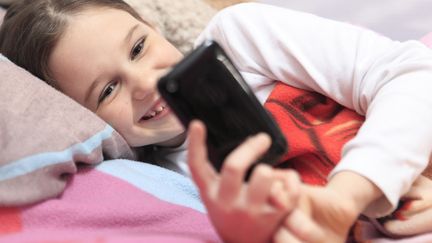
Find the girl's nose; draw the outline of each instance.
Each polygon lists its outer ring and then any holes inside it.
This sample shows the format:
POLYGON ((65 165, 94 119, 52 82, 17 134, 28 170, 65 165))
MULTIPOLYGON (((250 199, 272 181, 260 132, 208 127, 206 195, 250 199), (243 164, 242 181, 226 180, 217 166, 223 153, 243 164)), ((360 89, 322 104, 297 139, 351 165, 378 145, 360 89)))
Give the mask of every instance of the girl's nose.
POLYGON ((133 99, 140 100, 142 100, 149 96, 151 94, 155 92, 155 81, 148 79, 137 79, 133 82, 132 87, 133 85, 132 95, 133 99))
POLYGON ((166 69, 152 69, 145 72, 136 71, 138 72, 134 72, 132 73, 134 74, 129 76, 131 81, 132 91, 132 95, 133 99, 140 100, 147 98, 149 95, 153 95, 158 92, 157 91, 156 89, 158 80, 162 75, 166 73, 166 69))
POLYGON ((140 100, 146 99, 144 98, 147 96, 148 92, 145 91, 140 89, 137 89, 133 91, 133 99, 140 100))

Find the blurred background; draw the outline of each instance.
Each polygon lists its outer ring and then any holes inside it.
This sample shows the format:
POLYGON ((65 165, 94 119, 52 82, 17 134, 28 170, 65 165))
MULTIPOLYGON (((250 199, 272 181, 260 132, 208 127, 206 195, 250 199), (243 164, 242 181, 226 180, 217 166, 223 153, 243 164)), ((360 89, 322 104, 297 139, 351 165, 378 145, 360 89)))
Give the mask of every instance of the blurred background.
POLYGON ((365 27, 387 36, 393 39, 399 40, 418 39, 432 31, 432 0, 260 0, 260 2, 273 4, 311 13, 328 18, 347 22, 365 27))

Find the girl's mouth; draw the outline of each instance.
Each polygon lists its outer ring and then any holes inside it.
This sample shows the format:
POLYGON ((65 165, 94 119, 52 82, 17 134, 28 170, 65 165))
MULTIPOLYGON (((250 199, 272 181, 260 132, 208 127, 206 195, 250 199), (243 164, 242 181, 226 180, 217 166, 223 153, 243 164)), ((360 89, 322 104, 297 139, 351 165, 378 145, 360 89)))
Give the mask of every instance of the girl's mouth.
POLYGON ((167 112, 163 112, 168 110, 168 108, 166 104, 162 102, 160 102, 160 103, 156 105, 145 114, 144 115, 141 119, 141 121, 145 121, 161 117, 162 115, 166 113, 167 112))

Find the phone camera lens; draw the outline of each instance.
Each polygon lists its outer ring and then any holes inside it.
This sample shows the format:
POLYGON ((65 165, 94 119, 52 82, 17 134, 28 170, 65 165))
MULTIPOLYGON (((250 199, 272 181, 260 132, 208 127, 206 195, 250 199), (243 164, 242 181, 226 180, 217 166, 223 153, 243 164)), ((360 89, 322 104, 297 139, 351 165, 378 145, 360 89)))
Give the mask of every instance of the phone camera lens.
POLYGON ((176 81, 174 80, 169 80, 169 82, 167 82, 166 87, 167 91, 171 93, 173 93, 177 92, 178 88, 178 85, 176 81))

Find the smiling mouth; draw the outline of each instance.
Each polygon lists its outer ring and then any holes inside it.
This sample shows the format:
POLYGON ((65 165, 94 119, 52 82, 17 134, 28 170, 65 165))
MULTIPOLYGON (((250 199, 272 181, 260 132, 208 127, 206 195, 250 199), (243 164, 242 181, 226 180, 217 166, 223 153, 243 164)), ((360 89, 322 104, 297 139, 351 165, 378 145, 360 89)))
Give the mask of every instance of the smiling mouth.
POLYGON ((165 104, 159 104, 159 105, 147 112, 141 119, 141 120, 146 121, 152 119, 156 117, 160 114, 167 108, 165 104))

